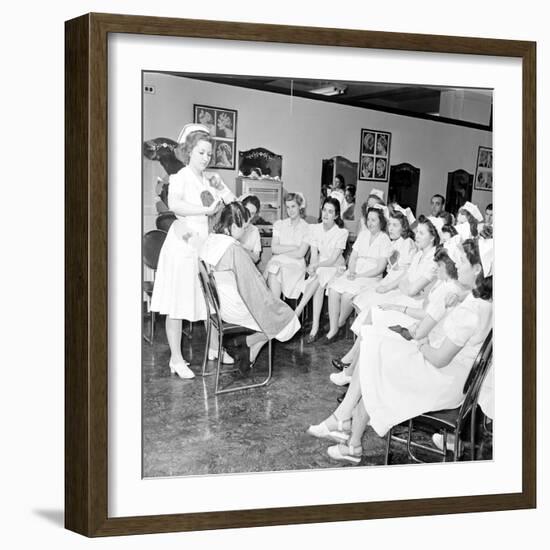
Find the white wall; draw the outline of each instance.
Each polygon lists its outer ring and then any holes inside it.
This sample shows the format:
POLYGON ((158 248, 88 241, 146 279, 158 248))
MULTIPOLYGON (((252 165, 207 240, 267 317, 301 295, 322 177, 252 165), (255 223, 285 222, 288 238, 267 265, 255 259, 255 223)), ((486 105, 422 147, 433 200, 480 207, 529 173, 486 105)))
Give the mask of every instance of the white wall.
POLYGON ((6 84, 3 88, 3 129, 0 140, 7 162, 21 174, 29 163, 29 147, 39 171, 14 180, 5 180, 4 192, 5 202, 0 219, 4 257, 9 259, 9 267, 0 271, 3 288, 4 334, 2 359, 3 391, 0 406, 4 452, 0 453, 3 476, 0 506, 4 519, 1 537, 4 548, 32 548, 124 550, 158 549, 291 549, 302 546, 321 550, 355 546, 369 548, 403 548, 405 535, 411 550, 424 549, 429 545, 443 546, 447 550, 490 548, 508 550, 528 547, 543 548, 548 540, 550 446, 548 435, 550 419, 548 366, 550 362, 550 300, 546 282, 550 267, 550 223, 541 208, 538 218, 538 454, 538 509, 424 517, 226 530, 89 540, 63 530, 63 382, 64 343, 63 298, 64 242, 63 211, 64 84, 63 21, 90 11, 331 27, 370 29, 382 31, 464 35, 538 41, 538 204, 548 205, 550 172, 543 153, 550 149, 550 66, 548 51, 550 44, 544 3, 526 0, 519 6, 495 1, 463 0, 451 10, 443 8, 439 0, 424 3, 394 0, 389 8, 371 9, 366 3, 347 0, 326 4, 278 0, 276 5, 242 0, 179 3, 171 1, 75 0, 70 3, 51 3, 23 0, 5 4, 2 14, 6 23, 0 36, 6 84), (21 223, 21 209, 10 207, 13 192, 23 196, 28 223, 21 223), (48 135, 39 147, 30 145, 29 136, 36 124, 48 135))
MULTIPOLYGON (((479 145, 492 146, 492 133, 443 123, 295 97, 291 100, 288 96, 156 73, 145 73, 143 85, 154 85, 156 90, 155 94, 144 94, 144 139, 163 137, 176 139, 183 125, 192 121, 194 103, 238 110, 237 151, 262 146, 283 156, 283 178, 285 190, 302 190, 308 200, 308 214, 314 214, 318 211, 322 164, 322 160, 338 154, 358 162, 361 128, 381 129, 392 133, 391 165, 408 162, 421 169, 417 213, 428 213, 430 197, 435 193, 446 194, 447 173, 461 168, 473 173, 479 145)), ((357 202, 358 208, 374 186, 387 192, 387 184, 357 181, 357 202)), ((474 190, 473 199, 483 211, 486 205, 492 201, 492 193, 474 190)), ((233 186, 237 171, 221 169, 220 173, 228 185, 233 186)))

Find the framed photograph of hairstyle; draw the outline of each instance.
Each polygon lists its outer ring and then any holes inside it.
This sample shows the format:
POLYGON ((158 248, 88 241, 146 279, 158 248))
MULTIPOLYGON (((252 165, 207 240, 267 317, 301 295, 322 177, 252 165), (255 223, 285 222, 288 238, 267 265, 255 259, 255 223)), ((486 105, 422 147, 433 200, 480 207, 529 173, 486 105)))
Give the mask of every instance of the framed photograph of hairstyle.
POLYGON ((194 117, 193 121, 205 125, 209 130, 213 141, 212 156, 210 167, 214 169, 218 169, 235 170, 237 131, 237 110, 194 104, 193 109, 194 117))
POLYGON ((367 129, 361 129, 360 154, 359 170, 358 179, 365 181, 388 182, 389 178, 391 136, 390 132, 367 129))
POLYGON ((474 187, 476 190, 487 191, 493 191, 493 149, 489 147, 479 146, 475 172, 474 187))
MULTIPOLYGON (((66 22, 66 158, 65 477, 65 528, 91 537, 521 509, 536 507, 536 269, 523 269, 522 256, 536 260, 536 214, 535 43, 515 41, 88 13, 66 22), (211 258, 254 260, 234 242, 252 227, 262 204, 274 204, 288 213, 259 244, 281 238, 292 211, 298 232, 311 236, 307 223, 317 224, 311 246, 345 249, 350 231, 336 213, 351 202, 383 233, 374 245, 393 271, 416 246, 406 218, 407 196, 418 200, 419 217, 417 232, 432 250, 443 236, 442 205, 430 199, 443 191, 446 174, 460 163, 476 164, 476 186, 468 205, 477 216, 466 228, 474 236, 461 244, 470 266, 468 299, 484 300, 484 339, 469 360, 457 393, 460 428, 452 445, 446 427, 437 432, 443 450, 418 465, 401 444, 409 421, 363 426, 364 446, 351 444, 350 434, 359 424, 326 425, 338 395, 326 382, 339 364, 328 336, 286 344, 279 331, 255 342, 258 327, 249 321, 256 335, 217 340, 222 349, 209 347, 205 316, 214 309, 221 328, 224 318, 211 290, 232 278, 216 277, 198 261, 198 248, 211 258), (285 157, 284 192, 278 179, 258 178, 255 195, 236 200, 236 151, 237 111, 239 115, 239 145, 245 152, 263 146, 285 157), (194 319, 167 314, 181 324, 158 321, 165 313, 147 305, 156 288, 180 287, 183 279, 213 305, 194 319), (323 159, 335 153, 359 159, 357 179, 371 182, 357 186, 352 202, 332 175, 325 183, 332 196, 319 222, 319 185, 323 159), (465 98, 456 92, 457 82, 493 110, 495 122, 458 120, 432 110, 465 98), (494 369, 494 423, 479 424, 479 384, 491 358, 494 369), (523 223, 518 240, 491 238, 501 227, 492 223, 493 192, 500 194, 494 204, 523 223), (425 112, 404 111, 373 100, 379 91, 406 101, 413 86, 428 100, 425 112), (262 376, 267 370, 266 382, 236 393, 218 393, 218 379, 262 376), (396 164, 412 163, 422 171, 415 180, 390 176, 390 153, 396 164), (477 176, 498 170, 505 193, 490 189, 488 175, 477 185, 477 176), (170 341, 182 339, 186 360, 172 362, 170 341), (391 257, 391 231, 412 241, 391 257), (358 88, 371 98, 366 106, 345 98, 358 88), (388 207, 370 197, 373 187, 388 196, 388 207), (491 217, 483 217, 483 244, 475 231, 490 203, 491 217), (251 352, 258 343, 266 344, 257 363, 251 352), (190 275, 180 258, 185 258, 198 270, 190 275), (493 164, 493 147, 506 165, 493 164), (493 266, 500 281, 492 295, 493 266), (179 135, 190 145, 183 151, 176 142, 179 135), (224 246, 207 248, 213 235, 224 246), (319 439, 331 438, 328 451, 319 439), (213 230, 209 222, 221 211, 213 230), (322 224, 332 224, 327 238, 322 224), (223 350, 231 344, 233 357, 223 350)), ((257 310, 269 326, 281 310, 296 331, 299 316, 267 289, 264 277, 252 268, 240 282, 249 305, 263 299, 257 310)), ((426 344, 408 341, 415 329, 400 321, 384 332, 390 347, 385 358, 403 347, 426 367, 426 344)), ((466 349, 464 333, 458 325, 452 350, 466 349)), ((463 256, 450 248, 441 261, 446 267, 463 256)), ((312 260, 307 269, 332 283, 333 271, 320 272, 312 260)), ((363 283, 360 277, 342 276, 342 288, 363 283)), ((433 452, 436 439, 422 434, 419 443, 433 452)), ((359 257, 367 270, 379 262, 359 257)), ((408 300, 391 313, 404 316, 408 300)), ((367 231, 357 237, 371 246, 367 231)))

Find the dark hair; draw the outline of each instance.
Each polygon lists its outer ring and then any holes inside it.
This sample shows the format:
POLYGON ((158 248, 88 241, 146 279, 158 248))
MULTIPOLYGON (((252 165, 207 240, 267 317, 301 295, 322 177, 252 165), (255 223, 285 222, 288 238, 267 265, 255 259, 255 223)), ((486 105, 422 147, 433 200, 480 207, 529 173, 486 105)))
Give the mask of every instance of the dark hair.
POLYGON ((436 217, 442 218, 444 221, 444 225, 453 225, 454 221, 453 216, 450 212, 442 212, 436 217))
POLYGON ((407 217, 401 212, 395 210, 390 214, 390 218, 398 219, 401 227, 401 238, 405 239, 410 238, 414 240, 414 233, 411 229, 407 217))
POLYGON ((299 208, 299 212, 301 217, 305 217, 305 211, 306 209, 304 205, 304 200, 305 200, 302 194, 292 192, 288 192, 286 196, 284 202, 286 203, 292 201, 296 202, 296 203, 299 208))
POLYGON ((348 191, 348 189, 350 193, 353 197, 355 201, 356 191, 356 186, 353 184, 347 184, 345 187, 345 191, 348 191))
POLYGON ((429 232, 433 238, 433 245, 437 247, 440 243, 440 239, 439 234, 436 228, 432 222, 428 218, 421 214, 418 219, 418 225, 423 224, 427 226, 429 232))
POLYGON ((470 226, 470 230, 472 237, 477 237, 478 235, 478 222, 471 213, 467 210, 463 208, 460 208, 458 212, 464 214, 470 226))
MULTIPOLYGON (((482 269, 476 278, 474 289, 472 291, 473 296, 485 300, 492 300, 492 282, 493 278, 492 276, 484 277, 482 269)), ((482 265, 478 245, 478 239, 467 239, 461 244, 468 261, 472 266, 477 265, 482 265)))
POLYGON ((361 207, 361 211, 365 227, 367 226, 367 222, 368 214, 372 212, 377 213, 379 219, 380 229, 381 231, 385 232, 387 227, 387 221, 382 210, 378 208, 372 207, 366 208, 366 203, 365 201, 361 207))
POLYGON ((241 229, 247 220, 247 210, 240 202, 233 202, 226 205, 222 210, 219 218, 213 229, 214 233, 227 234, 231 235, 231 226, 234 224, 241 229))
POLYGON ((335 177, 335 179, 339 180, 338 186, 337 187, 341 189, 345 188, 345 179, 343 175, 341 174, 336 174, 335 177))
POLYGON ((190 156, 194 148, 199 141, 205 141, 213 145, 213 140, 209 134, 201 130, 190 132, 187 136, 185 142, 178 145, 175 149, 175 156, 185 165, 189 165, 190 156))
POLYGON ((374 198, 376 199, 378 204, 383 205, 385 205, 384 201, 377 195, 372 193, 367 197, 367 201, 366 201, 367 203, 369 199, 374 198))
MULTIPOLYGON (((326 204, 332 204, 335 210, 335 222, 338 227, 342 228, 345 225, 341 217, 340 202, 336 199, 332 197, 327 197, 322 204, 321 211, 326 204)), ((322 221, 322 214, 319 219, 320 224, 322 221)))
POLYGON ((439 245, 435 253, 434 258, 435 263, 444 263, 446 272, 449 277, 455 280, 458 278, 457 268, 455 263, 448 254, 448 252, 443 245, 439 245))
POLYGON ((259 200, 257 196, 253 195, 248 195, 250 196, 245 197, 242 202, 242 205, 246 207, 246 205, 250 203, 251 204, 256 208, 257 213, 259 213, 261 206, 260 200, 259 200))
POLYGON ((432 200, 434 198, 440 198, 441 200, 442 207, 444 207, 445 203, 446 202, 444 197, 440 194, 435 194, 432 196, 432 200))
POLYGON ((442 226, 441 232, 445 232, 450 234, 451 237, 453 237, 458 234, 457 231, 453 225, 449 224, 446 224, 442 226))
POLYGON ((486 206, 485 210, 491 210, 492 212, 493 208, 493 204, 491 203, 490 203, 486 206))

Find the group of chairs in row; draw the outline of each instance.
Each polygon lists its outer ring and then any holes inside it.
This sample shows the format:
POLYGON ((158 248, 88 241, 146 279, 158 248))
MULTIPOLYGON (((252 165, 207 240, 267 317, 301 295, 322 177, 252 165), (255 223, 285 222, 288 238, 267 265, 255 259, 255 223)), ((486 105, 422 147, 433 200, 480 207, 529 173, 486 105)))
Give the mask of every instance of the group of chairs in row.
MULTIPOLYGON (((478 400, 481 387, 492 362, 492 351, 493 347, 491 330, 473 364, 463 389, 464 399, 460 407, 450 410, 428 412, 407 421, 389 430, 386 439, 385 464, 389 464, 391 455, 391 445, 395 442, 405 444, 409 458, 415 462, 423 462, 414 451, 420 449, 440 454, 445 462, 450 451, 455 461, 466 456, 464 441, 468 438, 470 450, 469 454, 470 460, 476 460, 476 443, 480 429, 487 430, 485 423, 481 429, 478 420, 478 400), (439 450, 414 440, 417 431, 442 434, 443 449, 439 450), (454 442, 450 449, 448 445, 449 435, 453 438, 454 442)), ((202 259, 199 263, 199 276, 202 290, 207 307, 206 333, 203 361, 201 371, 203 377, 215 375, 215 395, 266 386, 272 378, 273 366, 273 356, 272 341, 268 339, 267 374, 260 381, 221 387, 221 376, 226 373, 234 373, 236 369, 222 369, 222 353, 218 353, 216 368, 211 372, 207 371, 208 352, 213 328, 218 332, 218 350, 224 348, 224 338, 253 332, 245 327, 224 322, 221 315, 221 308, 214 275, 202 259)), ((143 254, 144 264, 155 273, 161 249, 169 227, 163 226, 170 217, 164 216, 162 220, 157 220, 157 228, 145 234, 143 240, 143 254)), ((154 338, 155 312, 150 312, 150 331, 143 336, 152 345, 154 338)), ((144 281, 143 291, 151 298, 154 281, 144 281)))

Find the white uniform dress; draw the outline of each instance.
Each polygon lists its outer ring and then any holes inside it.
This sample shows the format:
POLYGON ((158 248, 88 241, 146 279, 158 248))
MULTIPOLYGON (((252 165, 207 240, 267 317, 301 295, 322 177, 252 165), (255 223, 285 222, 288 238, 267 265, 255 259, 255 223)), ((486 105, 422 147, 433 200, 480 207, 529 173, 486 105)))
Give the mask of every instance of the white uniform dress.
POLYGON ((334 265, 330 267, 319 267, 315 273, 321 288, 325 288, 330 281, 337 275, 339 266, 345 266, 345 261, 342 253, 345 249, 349 233, 347 229, 341 228, 334 224, 330 230, 326 231, 322 223, 311 225, 307 240, 310 246, 317 248, 319 252, 318 262, 322 262, 327 260, 338 250, 340 253, 334 265))
MULTIPOLYGON (((185 319, 191 321, 206 319, 206 308, 198 276, 198 250, 207 237, 209 228, 207 215, 195 215, 193 216, 177 216, 178 220, 182 220, 191 236, 187 241, 178 237, 177 225, 172 223, 160 253, 151 302, 151 310, 166 314, 175 319, 185 319)), ((201 193, 207 189, 215 199, 221 198, 229 203, 234 196, 225 185, 221 192, 211 186, 205 174, 200 179, 187 165, 176 174, 170 176, 168 200, 170 209, 178 209, 178 203, 183 202, 202 207, 201 193)))
MULTIPOLYGON (((408 296, 402 293, 398 288, 386 293, 378 293, 375 288, 369 288, 354 298, 353 303, 360 311, 351 327, 356 334, 359 334, 362 326, 365 322, 372 307, 378 305, 386 303, 414 307, 421 307, 425 294, 424 290, 417 295, 413 297, 408 296)), ((437 265, 434 260, 435 246, 425 251, 417 251, 407 271, 405 276, 409 281, 413 283, 419 279, 424 278, 431 282, 435 280, 437 272, 437 265)))
MULTIPOLYGON (((295 258, 282 254, 278 254, 271 257, 265 269, 265 275, 273 274, 280 283, 282 290, 282 294, 287 298, 296 299, 300 296, 305 275, 306 267, 304 258, 295 258)), ((273 237, 278 238, 280 245, 291 246, 300 246, 305 242, 307 242, 310 226, 304 219, 300 218, 296 224, 292 224, 290 218, 282 220, 277 220, 273 226, 273 237)))
POLYGON ((431 411, 458 407, 463 399, 463 387, 478 352, 492 325, 492 303, 470 295, 443 318, 441 330, 431 332, 428 338, 430 347, 439 348, 447 338, 461 349, 448 365, 439 369, 425 359, 414 340, 408 341, 389 329, 368 325, 363 327, 359 366, 359 372, 363 402, 370 419, 370 424, 381 437, 392 427, 415 416, 431 411))
MULTIPOLYGON (((355 273, 359 275, 375 268, 380 258, 388 259, 392 252, 391 242, 387 234, 381 231, 373 237, 369 231, 363 231, 358 236, 352 248, 357 254, 355 273)), ((352 280, 348 279, 349 269, 342 275, 329 284, 329 288, 341 294, 346 293, 355 296, 365 289, 373 286, 382 279, 382 274, 371 277, 362 277, 358 276, 352 280)))

